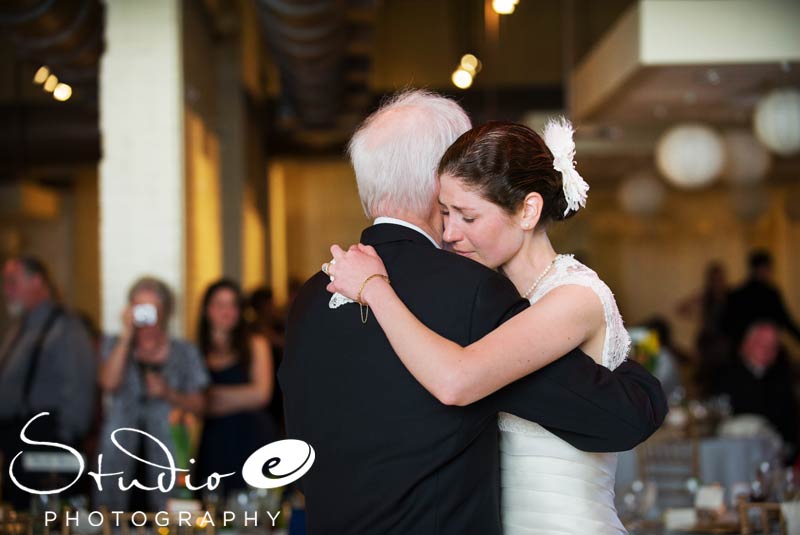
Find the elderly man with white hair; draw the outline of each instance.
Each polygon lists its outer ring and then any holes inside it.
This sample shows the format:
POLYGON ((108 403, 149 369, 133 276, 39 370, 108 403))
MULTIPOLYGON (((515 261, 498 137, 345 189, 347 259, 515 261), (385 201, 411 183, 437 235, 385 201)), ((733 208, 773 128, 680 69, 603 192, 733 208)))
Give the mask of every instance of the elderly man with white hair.
MULTIPOLYGON (((305 494, 308 534, 499 535, 502 531, 500 517, 497 415, 502 410, 541 424, 576 447, 596 450, 598 443, 608 451, 629 449, 651 430, 658 411, 647 400, 663 398, 658 383, 641 368, 628 368, 626 373, 611 372, 574 352, 475 403, 462 407, 443 404, 425 390, 404 367, 366 306, 326 292, 329 276, 321 271, 304 284, 291 308, 279 380, 283 389, 288 437, 308 442, 317 453, 313 467, 297 482, 305 494)), ((437 164, 449 145, 471 127, 465 112, 453 101, 428 91, 407 91, 394 96, 363 122, 349 146, 364 211, 375 223, 363 231, 360 241, 375 248, 385 265, 393 288, 416 317, 432 330, 464 347, 477 340, 529 305, 506 277, 472 260, 442 250, 442 219, 438 204, 437 164)))

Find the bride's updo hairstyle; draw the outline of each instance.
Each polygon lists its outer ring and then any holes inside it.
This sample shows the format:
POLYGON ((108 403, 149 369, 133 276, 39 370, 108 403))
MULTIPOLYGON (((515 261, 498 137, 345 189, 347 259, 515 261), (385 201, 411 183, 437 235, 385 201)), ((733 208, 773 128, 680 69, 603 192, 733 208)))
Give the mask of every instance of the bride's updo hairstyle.
POLYGON ((473 188, 486 199, 502 208, 510 215, 515 214, 521 207, 526 196, 534 191, 543 197, 543 206, 538 225, 546 227, 550 222, 564 220, 575 214, 575 207, 568 207, 562 175, 554 166, 554 156, 542 137, 526 126, 510 122, 492 121, 476 127, 463 134, 450 146, 441 159, 438 169, 439 176, 446 174, 459 180, 469 188, 473 188))

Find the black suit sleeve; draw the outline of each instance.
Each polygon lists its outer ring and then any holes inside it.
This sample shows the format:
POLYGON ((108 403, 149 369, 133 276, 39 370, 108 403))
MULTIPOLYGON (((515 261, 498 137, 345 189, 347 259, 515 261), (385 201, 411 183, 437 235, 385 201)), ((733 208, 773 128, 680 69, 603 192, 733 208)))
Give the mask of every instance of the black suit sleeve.
POLYGON ((649 437, 661 424, 668 410, 664 394, 658 381, 636 362, 626 362, 611 372, 577 350, 550 365, 496 393, 491 402, 493 407, 539 423, 579 449, 587 451, 623 451, 631 449, 649 437))
POLYGON ((512 283, 505 277, 498 274, 489 277, 477 288, 472 311, 470 330, 470 342, 474 342, 480 339, 495 329, 502 323, 529 307, 529 302, 521 297, 512 283))
MULTIPOLYGON (((588 451, 622 451, 631 449, 651 435, 661 424, 668 410, 665 396, 659 382, 641 366, 628 361, 612 372, 576 350, 538 371, 512 384, 480 402, 482 410, 508 412, 543 425, 576 447, 588 451)), ((498 276, 490 278, 478 288, 475 300, 472 335, 478 339, 514 314, 525 308, 512 284, 505 278, 498 276)))

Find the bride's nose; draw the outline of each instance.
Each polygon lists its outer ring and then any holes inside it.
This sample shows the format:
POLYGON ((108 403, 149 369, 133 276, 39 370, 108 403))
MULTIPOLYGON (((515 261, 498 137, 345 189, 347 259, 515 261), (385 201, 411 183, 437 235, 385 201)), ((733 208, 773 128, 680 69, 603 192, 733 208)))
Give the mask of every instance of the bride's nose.
POLYGON ((457 242, 463 239, 463 235, 457 227, 451 221, 445 222, 443 237, 443 241, 448 243, 452 243, 457 242))

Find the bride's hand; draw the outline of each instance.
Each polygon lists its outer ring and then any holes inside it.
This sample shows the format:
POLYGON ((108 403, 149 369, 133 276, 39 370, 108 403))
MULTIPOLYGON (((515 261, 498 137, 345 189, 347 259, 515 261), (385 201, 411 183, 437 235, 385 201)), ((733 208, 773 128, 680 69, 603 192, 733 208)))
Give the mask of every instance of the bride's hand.
MULTIPOLYGON (((331 293, 337 292, 351 299, 356 300, 364 282, 368 277, 374 274, 387 275, 384 264, 373 247, 359 244, 351 246, 346 252, 337 245, 331 246, 331 251, 334 261, 327 265, 327 272, 331 277, 331 283, 326 287, 331 293)), ((369 302, 366 298, 367 293, 366 287, 361 297, 363 302, 369 302)))

